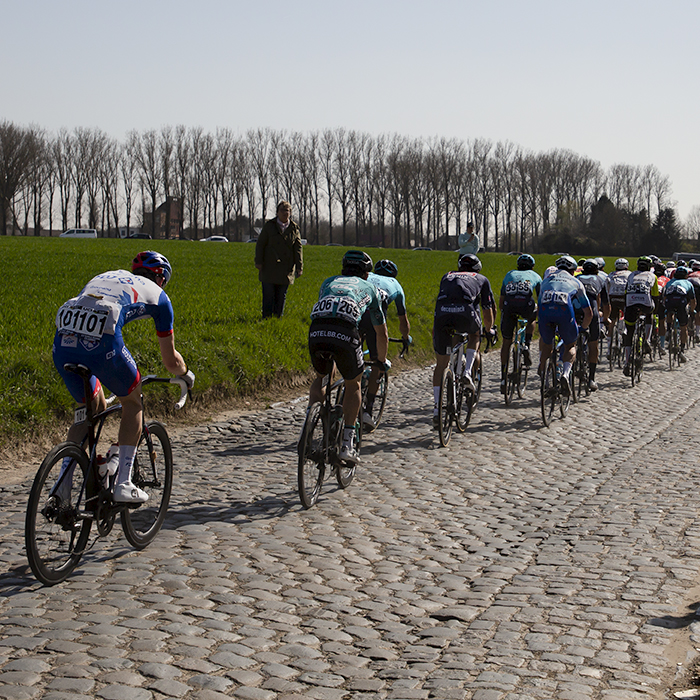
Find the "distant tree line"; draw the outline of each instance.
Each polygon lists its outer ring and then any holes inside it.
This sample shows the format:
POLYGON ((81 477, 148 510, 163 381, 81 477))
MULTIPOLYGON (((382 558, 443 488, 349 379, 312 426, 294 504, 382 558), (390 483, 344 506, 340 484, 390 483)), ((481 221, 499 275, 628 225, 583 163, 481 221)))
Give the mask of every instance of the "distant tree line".
MULTIPOLYGON (((260 128, 241 134, 225 127, 212 132, 180 126, 129 133, 123 143, 94 128, 61 129, 56 135, 34 126, 25 127, 0 121, 0 233, 24 234, 88 227, 113 236, 119 227, 141 226, 155 232, 155 210, 168 194, 183 202, 183 238, 198 238, 215 233, 244 241, 273 213, 278 200, 290 200, 304 237, 311 243, 336 243, 361 246, 456 248, 456 235, 472 220, 484 246, 491 250, 543 252, 580 249, 599 254, 654 252, 665 254, 677 249, 682 232, 671 203, 671 181, 654 166, 613 165, 606 172, 598 162, 565 149, 534 153, 509 142, 493 142, 484 139, 410 138, 396 134, 375 136, 342 128, 302 133, 260 128)), ((694 209, 689 235, 698 235, 700 216, 694 209)))

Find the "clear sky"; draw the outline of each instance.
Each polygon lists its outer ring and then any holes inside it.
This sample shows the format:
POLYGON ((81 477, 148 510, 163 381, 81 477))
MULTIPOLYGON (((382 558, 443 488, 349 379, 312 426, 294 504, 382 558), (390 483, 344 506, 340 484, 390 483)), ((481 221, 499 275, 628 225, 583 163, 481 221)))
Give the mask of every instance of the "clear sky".
POLYGON ((671 180, 678 213, 683 219, 700 200, 700 140, 697 135, 700 94, 698 83, 700 7, 698 0, 349 0, 111 0, 0 0, 0 117, 22 125, 36 124, 53 132, 61 127, 96 127, 121 140, 128 131, 182 124, 212 131, 221 125, 242 131, 260 127, 303 131, 341 127, 372 133, 397 133, 409 136, 501 139, 538 152, 560 147, 597 160, 605 169, 613 164, 654 165, 671 180))

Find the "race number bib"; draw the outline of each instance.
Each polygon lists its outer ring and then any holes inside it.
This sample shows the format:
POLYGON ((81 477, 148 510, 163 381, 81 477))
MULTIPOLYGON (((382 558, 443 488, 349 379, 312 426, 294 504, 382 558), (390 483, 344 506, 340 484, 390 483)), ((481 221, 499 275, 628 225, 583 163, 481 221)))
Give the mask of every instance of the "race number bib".
POLYGON ((355 301, 349 297, 339 297, 329 296, 318 301, 312 309, 311 319, 332 317, 339 318, 354 323, 358 323, 361 316, 361 310, 355 301))
POLYGON ((109 309, 92 308, 76 304, 65 304, 59 311, 56 318, 56 329, 61 333, 73 334, 94 340, 99 340, 103 335, 109 314, 109 309))
POLYGON ((542 303, 545 304, 549 303, 562 304, 568 304, 569 295, 565 292, 553 290, 546 290, 542 292, 542 303))

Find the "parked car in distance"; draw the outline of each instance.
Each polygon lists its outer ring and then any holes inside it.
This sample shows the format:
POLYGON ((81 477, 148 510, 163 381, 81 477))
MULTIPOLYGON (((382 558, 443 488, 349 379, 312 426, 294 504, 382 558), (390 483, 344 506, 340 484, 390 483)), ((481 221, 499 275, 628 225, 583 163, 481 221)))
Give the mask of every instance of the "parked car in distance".
POLYGON ((229 242, 227 238, 225 236, 215 235, 213 236, 207 237, 199 240, 203 241, 201 242, 229 242))
POLYGON ((423 246, 419 247, 416 247, 411 250, 418 251, 428 251, 432 250, 432 248, 423 246))
POLYGON ((134 233, 130 235, 129 236, 130 239, 152 239, 152 235, 145 233, 134 233))
POLYGON ((97 233, 95 229, 70 229, 61 233, 59 237, 70 238, 97 238, 97 233))
POLYGON ((256 237, 251 237, 245 242, 250 243, 257 243, 258 238, 256 237))

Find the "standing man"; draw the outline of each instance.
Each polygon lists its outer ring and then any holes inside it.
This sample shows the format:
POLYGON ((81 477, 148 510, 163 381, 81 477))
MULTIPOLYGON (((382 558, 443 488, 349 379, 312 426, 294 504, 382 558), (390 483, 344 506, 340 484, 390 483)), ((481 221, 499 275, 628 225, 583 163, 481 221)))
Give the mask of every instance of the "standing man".
POLYGON ((476 255, 479 251, 480 245, 480 241, 478 235, 474 231, 474 227, 473 222, 469 221, 467 224, 467 229, 466 233, 460 233, 458 239, 459 251, 460 255, 468 254, 472 254, 476 255))
POLYGON ((255 258, 255 265, 259 272, 259 279, 262 284, 262 318, 268 318, 274 315, 280 318, 284 310, 288 286, 302 274, 303 266, 302 244, 298 225, 291 220, 291 203, 282 200, 278 205, 276 218, 266 222, 256 243, 255 258))

